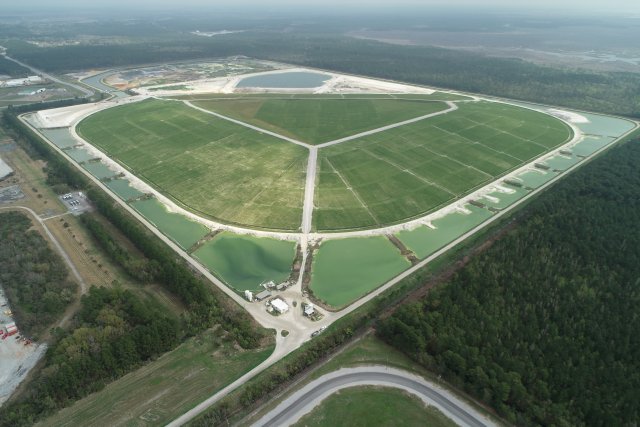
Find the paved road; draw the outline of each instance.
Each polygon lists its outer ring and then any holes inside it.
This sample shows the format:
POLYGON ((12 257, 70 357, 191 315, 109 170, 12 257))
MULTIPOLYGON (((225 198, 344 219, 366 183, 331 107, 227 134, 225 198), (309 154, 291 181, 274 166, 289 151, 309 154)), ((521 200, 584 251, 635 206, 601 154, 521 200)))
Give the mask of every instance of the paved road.
MULTIPOLYGON (((282 427, 292 425, 330 395, 344 388, 369 385, 399 388, 418 396, 427 404, 434 406, 459 425, 473 427, 495 426, 496 424, 447 390, 418 376, 412 374, 408 372, 383 366, 366 366, 368 367, 344 368, 320 377, 294 393, 256 423, 254 427, 282 427)), ((403 415, 398 414, 400 423, 403 415)))
POLYGON ((28 207, 20 206, 10 206, 8 207, 0 207, 0 210, 22 210, 31 214, 31 216, 39 222, 48 237, 67 264, 80 286, 82 294, 85 294, 88 288, 86 283, 79 273, 75 266, 66 252, 55 237, 50 231, 42 218, 34 211, 28 207))
POLYGON ((4 55, 6 59, 14 62, 22 66, 31 70, 35 74, 41 75, 47 79, 66 86, 71 87, 82 92, 86 96, 92 96, 93 92, 86 88, 82 86, 71 83, 58 79, 58 78, 43 71, 35 68, 31 66, 16 59, 12 58, 7 55, 4 55))

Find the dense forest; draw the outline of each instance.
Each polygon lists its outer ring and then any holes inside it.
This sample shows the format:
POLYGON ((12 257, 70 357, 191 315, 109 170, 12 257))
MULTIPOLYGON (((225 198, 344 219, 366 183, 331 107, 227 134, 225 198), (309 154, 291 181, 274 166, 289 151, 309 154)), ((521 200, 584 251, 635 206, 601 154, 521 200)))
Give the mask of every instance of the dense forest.
POLYGON ((30 64, 55 72, 96 68, 129 66, 139 64, 240 55, 350 73, 499 96, 609 113, 640 117, 640 75, 635 73, 601 73, 583 70, 565 70, 541 66, 515 59, 492 58, 469 52, 422 46, 400 46, 324 33, 286 33, 271 31, 249 31, 211 38, 183 35, 168 37, 147 38, 131 43, 99 46, 85 45, 64 46, 52 48, 39 48, 24 42, 12 41, 5 43, 11 54, 30 64))
POLYGON ((19 328, 25 335, 36 338, 56 321, 63 313, 70 302, 74 300, 77 285, 68 280, 68 271, 61 257, 51 249, 46 241, 37 231, 32 229, 32 221, 24 214, 17 212, 0 213, 0 286, 5 292, 19 328))
POLYGON ((112 289, 92 287, 87 295, 82 297, 82 306, 74 320, 76 324, 72 332, 58 331, 57 342, 47 351, 45 368, 39 371, 29 389, 19 402, 4 406, 0 411, 0 426, 12 427, 32 425, 36 420, 59 409, 88 394, 99 390, 108 383, 133 369, 175 347, 179 342, 181 335, 178 319, 172 317, 156 303, 141 300, 130 292, 116 288, 112 289))
POLYGON ((0 75, 5 75, 16 78, 26 77, 31 74, 29 70, 16 63, 5 58, 4 56, 0 55, 0 75))
POLYGON ((377 327, 379 336, 416 360, 491 405, 510 421, 520 425, 570 425, 615 426, 636 425, 640 416, 640 252, 640 139, 615 148, 565 179, 532 203, 521 215, 518 226, 460 271, 450 282, 419 301, 404 306, 377 327))

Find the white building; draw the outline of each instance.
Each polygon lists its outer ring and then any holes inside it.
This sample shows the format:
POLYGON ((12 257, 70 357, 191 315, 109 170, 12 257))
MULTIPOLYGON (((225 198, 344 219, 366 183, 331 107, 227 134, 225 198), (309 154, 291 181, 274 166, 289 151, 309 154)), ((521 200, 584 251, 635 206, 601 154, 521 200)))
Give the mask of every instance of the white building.
POLYGON ((279 298, 275 298, 275 299, 271 301, 271 305, 278 313, 282 314, 288 311, 289 307, 285 301, 279 298))
POLYGON ((250 302, 254 301, 253 300, 253 293, 251 291, 247 290, 245 290, 245 298, 250 302))
POLYGON ((36 84, 44 82, 44 80, 39 76, 28 76, 30 77, 14 79, 7 80, 0 82, 0 86, 7 87, 17 87, 29 85, 36 84))
POLYGON ((315 310, 313 304, 309 304, 311 303, 305 305, 304 310, 303 312, 305 316, 312 316, 315 312, 315 310))

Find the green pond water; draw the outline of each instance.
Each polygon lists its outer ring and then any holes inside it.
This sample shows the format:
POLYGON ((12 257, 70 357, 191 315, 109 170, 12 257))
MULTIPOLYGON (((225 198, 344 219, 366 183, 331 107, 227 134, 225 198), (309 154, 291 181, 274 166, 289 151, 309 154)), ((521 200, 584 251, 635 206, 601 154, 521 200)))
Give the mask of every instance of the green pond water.
POLYGON ((580 159, 574 156, 569 158, 562 156, 555 156, 551 158, 544 161, 544 164, 548 165, 551 169, 555 170, 559 170, 563 171, 574 165, 580 161, 580 159))
POLYGON ((323 242, 314 256, 310 287, 316 297, 335 307, 340 307, 350 303, 360 298, 408 268, 410 264, 400 253, 398 249, 385 237, 377 237, 342 239, 323 242))
POLYGON ((533 188, 537 188, 554 178, 556 174, 550 171, 541 172, 533 171, 529 171, 522 174, 518 175, 524 186, 533 188))
POLYGON ((62 129, 38 129, 42 134, 56 146, 62 149, 72 147, 78 144, 78 141, 75 140, 67 128, 62 129))
POLYGON ((138 212, 149 221, 155 225, 159 230, 185 250, 189 248, 204 236, 209 233, 209 229, 203 225, 190 220, 182 215, 168 212, 166 208, 157 199, 149 199, 134 202, 129 204, 138 212))
POLYGON ((487 195, 498 198, 500 200, 496 203, 484 197, 481 202, 485 203, 489 207, 495 207, 493 208, 503 209, 509 206, 526 195, 528 191, 522 188, 517 188, 509 187, 516 190, 512 193, 492 192, 487 195))
POLYGON ((228 232, 223 232, 197 250, 193 254, 205 267, 233 288, 241 292, 248 290, 255 291, 264 290, 259 284, 272 280, 277 284, 286 280, 290 275, 295 253, 296 243, 291 241, 285 241, 268 238, 259 238, 251 236, 236 235, 228 232))
POLYGON ((632 122, 622 119, 593 114, 579 113, 588 119, 590 123, 580 123, 575 125, 585 133, 594 135, 614 137, 618 137, 634 128, 634 124, 632 122))
POLYGON ((99 179, 103 179, 112 177, 118 174, 102 163, 98 162, 89 162, 81 165, 81 166, 94 176, 99 179))
POLYGON ((587 136, 580 142, 571 148, 574 155, 589 156, 598 150, 604 147, 612 142, 615 138, 611 137, 597 136, 587 136))
POLYGON ((472 212, 469 214, 464 214, 456 212, 434 221, 432 223, 435 229, 425 226, 421 226, 413 230, 400 232, 395 235, 404 245, 415 253, 419 258, 424 259, 449 243, 461 235, 479 225, 492 216, 492 214, 489 210, 470 205, 464 206, 472 212))
POLYGON ((330 75, 312 72, 284 72, 286 73, 267 74, 248 77, 241 80, 236 87, 245 88, 249 87, 270 88, 315 88, 323 85, 325 81, 329 80, 331 77, 330 75))
POLYGON ((130 186, 129 181, 122 179, 116 179, 105 182, 105 185, 109 188, 121 198, 124 200, 128 200, 136 198, 142 196, 144 193, 130 186))
POLYGON ((64 152, 77 162, 82 163, 80 162, 85 162, 94 158, 96 158, 95 157, 85 150, 77 148, 70 148, 72 149, 68 149, 64 152))

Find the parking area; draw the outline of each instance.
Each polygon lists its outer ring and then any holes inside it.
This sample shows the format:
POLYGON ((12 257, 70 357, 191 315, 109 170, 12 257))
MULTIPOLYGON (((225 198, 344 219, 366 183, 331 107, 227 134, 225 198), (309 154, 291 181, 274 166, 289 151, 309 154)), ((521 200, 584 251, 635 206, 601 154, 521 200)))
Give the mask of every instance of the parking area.
POLYGON ((79 215, 84 212, 91 210, 91 206, 86 196, 83 192, 72 192, 59 196, 59 197, 63 204, 67 207, 68 211, 74 215, 79 215))

